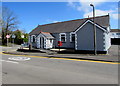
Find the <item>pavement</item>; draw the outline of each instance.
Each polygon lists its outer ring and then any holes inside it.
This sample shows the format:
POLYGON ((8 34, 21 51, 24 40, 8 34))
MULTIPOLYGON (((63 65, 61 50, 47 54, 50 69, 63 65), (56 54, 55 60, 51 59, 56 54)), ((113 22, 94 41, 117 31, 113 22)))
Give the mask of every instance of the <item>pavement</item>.
POLYGON ((16 49, 8 50, 3 52, 3 53, 8 54, 22 55, 37 56, 41 56, 51 58, 64 58, 68 59, 66 58, 70 59, 74 59, 87 60, 97 61, 112 62, 120 62, 118 57, 119 55, 119 51, 120 53, 119 49, 119 45, 112 45, 110 49, 109 50, 109 54, 100 54, 96 55, 90 54, 62 54, 56 53, 56 51, 51 50, 53 51, 47 50, 41 50, 37 51, 39 50, 34 50, 30 52, 28 49, 29 48, 23 48, 23 50, 16 51, 16 49))

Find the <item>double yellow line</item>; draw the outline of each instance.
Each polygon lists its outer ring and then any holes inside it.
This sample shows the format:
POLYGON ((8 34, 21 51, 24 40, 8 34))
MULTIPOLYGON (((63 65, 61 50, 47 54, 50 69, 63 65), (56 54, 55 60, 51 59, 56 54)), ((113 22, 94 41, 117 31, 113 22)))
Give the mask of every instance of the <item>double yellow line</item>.
POLYGON ((44 58, 57 59, 68 60, 75 61, 88 62, 103 63, 110 64, 120 64, 120 63, 116 62, 111 62, 99 61, 88 60, 76 59, 65 58, 55 57, 48 57, 40 56, 36 56, 24 55, 20 55, 10 54, 6 54, 2 52, 0 52, 0 54, 9 55, 22 56, 31 57, 40 58, 44 58))

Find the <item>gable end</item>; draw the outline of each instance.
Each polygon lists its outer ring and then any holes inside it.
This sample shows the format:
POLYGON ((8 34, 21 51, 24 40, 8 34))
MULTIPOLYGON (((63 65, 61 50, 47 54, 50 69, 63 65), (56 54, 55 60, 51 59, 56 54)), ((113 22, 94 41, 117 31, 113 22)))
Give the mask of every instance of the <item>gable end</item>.
POLYGON ((90 20, 88 20, 80 26, 76 31, 75 29, 75 34, 77 32, 85 25, 89 22, 93 24, 95 24, 95 26, 99 28, 105 32, 107 31, 102 27, 99 25, 95 23, 90 20))

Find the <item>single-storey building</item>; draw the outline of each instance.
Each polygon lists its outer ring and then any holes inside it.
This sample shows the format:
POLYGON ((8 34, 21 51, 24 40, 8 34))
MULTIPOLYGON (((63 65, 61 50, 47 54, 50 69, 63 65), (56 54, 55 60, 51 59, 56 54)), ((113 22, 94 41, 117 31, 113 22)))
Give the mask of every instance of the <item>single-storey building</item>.
POLYGON ((110 28, 109 15, 105 15, 103 16, 99 16, 95 17, 95 23, 93 22, 93 18, 88 18, 73 20, 61 22, 54 23, 42 25, 39 25, 33 30, 29 33, 29 43, 32 43, 32 46, 36 48, 48 49, 53 48, 53 47, 58 48, 58 41, 62 41, 62 45, 61 48, 70 48, 75 50, 88 51, 93 51, 94 49, 94 31, 93 27, 95 24, 96 30, 96 39, 97 51, 102 51, 107 52, 111 45, 110 38, 110 28))

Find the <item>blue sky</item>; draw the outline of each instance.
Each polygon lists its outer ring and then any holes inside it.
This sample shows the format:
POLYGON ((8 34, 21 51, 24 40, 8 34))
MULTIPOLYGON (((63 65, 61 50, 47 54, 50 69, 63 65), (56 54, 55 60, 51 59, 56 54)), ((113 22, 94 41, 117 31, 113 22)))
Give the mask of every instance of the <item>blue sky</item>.
MULTIPOLYGON (((2 5, 7 7, 12 11, 13 11, 16 16, 17 14, 18 19, 21 23, 19 25, 19 29, 23 29, 27 32, 29 32, 36 27, 37 27, 38 23, 40 25, 45 24, 57 22, 64 21, 72 20, 76 19, 80 19, 90 16, 92 16, 92 7, 89 6, 90 3, 84 2, 75 2, 69 1, 71 2, 3 2, 2 5)), ((106 14, 110 13, 110 20, 111 28, 115 29, 118 28, 118 16, 117 18, 118 10, 118 3, 116 2, 93 2, 94 6, 95 4, 96 11, 96 15, 98 16, 102 15, 106 15, 106 14)))

